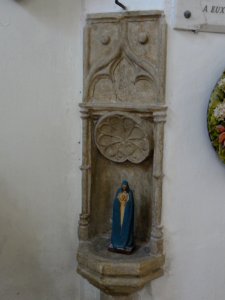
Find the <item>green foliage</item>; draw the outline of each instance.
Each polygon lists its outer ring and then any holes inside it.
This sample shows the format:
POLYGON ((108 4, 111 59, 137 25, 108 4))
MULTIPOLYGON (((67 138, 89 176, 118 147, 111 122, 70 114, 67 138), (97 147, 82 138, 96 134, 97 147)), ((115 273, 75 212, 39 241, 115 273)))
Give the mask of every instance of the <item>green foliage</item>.
MULTIPOLYGON (((218 84, 217 84, 212 93, 210 99, 208 110, 208 129, 210 138, 213 146, 217 152, 221 160, 225 163, 225 150, 224 146, 219 143, 219 137, 220 133, 218 131, 216 126, 221 125, 225 127, 225 120, 218 120, 214 115, 214 111, 217 106, 222 103, 225 103, 225 95, 224 91, 220 88, 218 84)), ((221 79, 225 79, 225 71, 222 76, 221 79)))

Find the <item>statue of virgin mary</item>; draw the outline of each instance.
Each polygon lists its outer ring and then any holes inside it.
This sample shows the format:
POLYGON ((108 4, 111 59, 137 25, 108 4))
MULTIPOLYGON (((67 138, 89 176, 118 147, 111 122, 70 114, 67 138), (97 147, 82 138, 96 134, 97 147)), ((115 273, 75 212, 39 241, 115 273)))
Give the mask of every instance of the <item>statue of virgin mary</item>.
POLYGON ((128 182, 125 180, 123 180, 121 187, 118 189, 114 200, 113 207, 112 226, 111 243, 109 247, 109 251, 117 252, 126 254, 130 254, 134 248, 134 204, 133 193, 129 186, 128 182))

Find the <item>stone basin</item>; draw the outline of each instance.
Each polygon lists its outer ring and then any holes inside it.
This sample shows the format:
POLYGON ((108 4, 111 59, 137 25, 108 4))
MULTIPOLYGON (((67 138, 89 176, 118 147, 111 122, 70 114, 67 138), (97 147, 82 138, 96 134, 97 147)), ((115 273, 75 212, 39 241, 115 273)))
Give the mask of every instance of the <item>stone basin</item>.
POLYGON ((131 255, 127 255, 109 252, 107 248, 110 242, 108 235, 103 237, 99 237, 87 242, 81 242, 77 253, 78 267, 77 271, 92 284, 104 292, 104 293, 116 296, 125 296, 134 293, 143 288, 145 284, 163 275, 163 271, 162 267, 165 261, 164 255, 158 256, 151 256, 149 247, 146 244, 138 245, 135 250, 131 255))

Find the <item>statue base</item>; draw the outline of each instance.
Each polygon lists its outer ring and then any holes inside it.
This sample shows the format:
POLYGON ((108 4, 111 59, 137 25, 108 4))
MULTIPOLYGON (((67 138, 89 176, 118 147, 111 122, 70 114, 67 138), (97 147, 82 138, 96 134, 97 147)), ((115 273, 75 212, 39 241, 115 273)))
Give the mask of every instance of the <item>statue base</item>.
POLYGON ((114 248, 112 244, 111 243, 108 247, 108 251, 116 253, 124 254, 128 255, 133 254, 131 253, 135 250, 135 246, 131 247, 121 248, 114 248))

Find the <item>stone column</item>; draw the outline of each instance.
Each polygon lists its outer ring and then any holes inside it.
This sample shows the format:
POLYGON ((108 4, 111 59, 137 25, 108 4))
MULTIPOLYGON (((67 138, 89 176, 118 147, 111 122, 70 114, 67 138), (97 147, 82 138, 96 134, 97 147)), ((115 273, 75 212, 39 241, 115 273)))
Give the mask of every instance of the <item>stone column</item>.
POLYGON ((82 156, 83 158, 82 165, 80 168, 82 172, 82 213, 80 214, 79 229, 79 236, 80 240, 88 240, 89 233, 88 232, 89 221, 90 209, 90 187, 91 181, 90 183, 91 173, 91 158, 89 149, 91 141, 91 135, 90 133, 91 127, 88 110, 86 108, 82 108, 81 110, 82 126, 82 134, 83 132, 82 141, 82 156))
POLYGON ((152 204, 152 226, 150 246, 151 250, 151 254, 156 255, 163 255, 163 236, 161 222, 162 197, 162 191, 163 169, 163 152, 164 130, 164 124, 166 120, 166 112, 162 111, 158 111, 153 113, 154 129, 154 147, 153 170, 153 192, 152 197, 153 195, 152 204))

